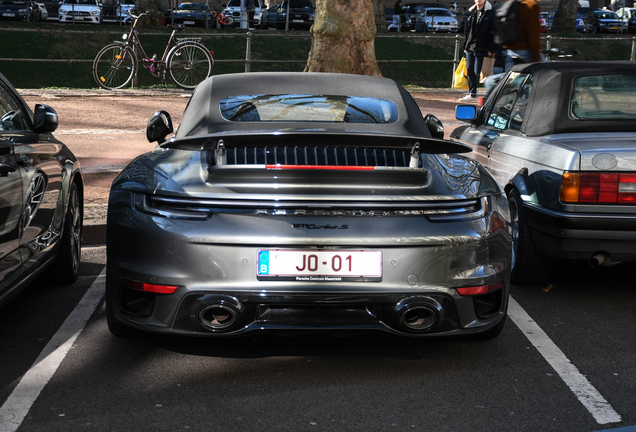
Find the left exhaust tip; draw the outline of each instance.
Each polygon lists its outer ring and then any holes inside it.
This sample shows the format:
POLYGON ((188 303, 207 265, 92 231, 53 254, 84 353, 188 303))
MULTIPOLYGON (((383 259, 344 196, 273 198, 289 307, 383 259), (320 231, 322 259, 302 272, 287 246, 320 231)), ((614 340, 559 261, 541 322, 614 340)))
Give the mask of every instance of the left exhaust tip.
POLYGON ((239 314, 235 308, 226 304, 211 304, 201 308, 198 313, 198 321, 203 327, 209 330, 218 331, 227 330, 233 327, 238 322, 239 314))

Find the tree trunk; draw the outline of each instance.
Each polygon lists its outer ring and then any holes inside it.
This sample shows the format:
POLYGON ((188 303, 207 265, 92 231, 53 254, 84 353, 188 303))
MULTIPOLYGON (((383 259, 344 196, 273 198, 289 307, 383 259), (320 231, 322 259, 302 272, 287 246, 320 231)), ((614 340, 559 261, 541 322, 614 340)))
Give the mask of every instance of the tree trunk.
POLYGON ((385 0, 374 0, 375 13, 376 29, 377 33, 388 33, 388 26, 386 21, 385 10, 385 0))
POLYGON ((578 0, 560 0, 557 9, 555 13, 551 31, 552 33, 565 34, 571 34, 576 33, 576 14, 579 6, 578 0))
POLYGON ((316 0, 316 15, 314 23, 311 28, 312 44, 305 72, 329 72, 381 76, 375 55, 375 47, 374 43, 376 31, 374 0, 316 0))

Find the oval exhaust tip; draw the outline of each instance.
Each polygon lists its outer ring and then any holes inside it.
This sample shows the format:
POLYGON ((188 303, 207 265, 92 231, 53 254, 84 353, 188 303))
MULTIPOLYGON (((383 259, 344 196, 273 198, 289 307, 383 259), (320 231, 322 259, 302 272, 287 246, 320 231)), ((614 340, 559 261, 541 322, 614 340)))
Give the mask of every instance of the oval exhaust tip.
POLYGON ((239 316, 237 311, 231 306, 223 304, 213 304, 201 308, 198 314, 198 320, 201 325, 207 329, 217 331, 222 330, 226 330, 234 326, 238 320, 239 316))
POLYGON ((402 327, 410 331, 420 332, 427 331, 435 325, 437 321, 437 314, 435 310, 427 306, 421 305, 415 305, 406 308, 399 314, 399 322, 402 327))

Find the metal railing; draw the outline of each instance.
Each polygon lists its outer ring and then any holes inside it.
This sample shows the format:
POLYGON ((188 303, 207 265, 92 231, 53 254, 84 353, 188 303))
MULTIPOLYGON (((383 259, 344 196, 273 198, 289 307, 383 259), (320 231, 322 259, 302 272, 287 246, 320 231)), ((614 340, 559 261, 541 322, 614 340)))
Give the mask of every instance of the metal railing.
MULTIPOLYGON (((446 63, 453 64, 452 72, 449 76, 450 87, 452 88, 453 74, 463 55, 462 45, 465 37, 459 33, 453 36, 436 36, 412 34, 405 35, 401 34, 378 34, 375 38, 400 38, 432 40, 437 39, 454 39, 454 54, 452 59, 427 59, 377 60, 378 64, 399 63, 446 63)), ((243 63, 245 67, 245 73, 250 72, 253 64, 279 63, 284 64, 295 63, 299 64, 306 63, 307 60, 277 60, 253 59, 251 54, 252 38, 257 37, 289 37, 288 33, 259 33, 255 35, 253 32, 249 31, 244 34, 246 38, 246 50, 244 59, 215 59, 215 63, 243 63)), ((636 61, 636 36, 629 38, 621 37, 601 38, 580 38, 553 36, 549 35, 543 38, 546 51, 551 50, 553 41, 566 40, 586 41, 585 40, 601 41, 616 40, 625 42, 631 40, 631 50, 630 61, 636 61)), ((37 62, 80 63, 92 63, 94 59, 37 59, 15 58, 0 58, 0 62, 37 62)), ((204 37, 224 37, 241 35, 236 33, 206 33, 204 37)), ((294 34, 293 38, 311 38, 310 34, 294 34)), ((150 33, 143 33, 149 36, 164 36, 164 33, 150 33)), ((202 34, 198 33, 184 36, 202 37, 202 34)), ((85 36, 89 31, 76 31, 85 36)), ((42 28, 36 31, 43 32, 42 28)), ((65 31, 66 34, 74 31, 65 31)))

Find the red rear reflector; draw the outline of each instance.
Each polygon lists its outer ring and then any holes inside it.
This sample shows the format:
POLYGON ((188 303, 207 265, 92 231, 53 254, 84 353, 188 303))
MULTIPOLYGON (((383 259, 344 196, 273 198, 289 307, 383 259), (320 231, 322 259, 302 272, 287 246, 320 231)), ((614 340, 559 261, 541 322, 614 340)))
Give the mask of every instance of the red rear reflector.
POLYGON ((496 291, 503 288, 504 282, 500 281, 493 284, 487 285, 478 286, 470 287, 457 288, 457 292, 461 295, 465 296, 485 294, 496 291))
POLYGON ((364 171, 368 171, 376 169, 374 166, 345 166, 323 165, 293 165, 271 164, 266 164, 266 169, 295 169, 318 170, 345 170, 364 171))
POLYGON ((580 176, 580 181, 579 202, 598 202, 598 198, 600 178, 599 174, 582 173, 580 176))
POLYGON ((121 281, 121 285, 134 289, 142 291, 147 292, 162 294, 173 294, 177 290, 178 286, 151 284, 124 279, 121 281))

